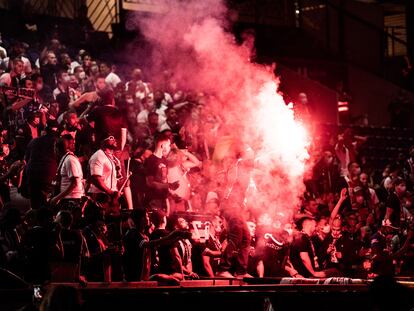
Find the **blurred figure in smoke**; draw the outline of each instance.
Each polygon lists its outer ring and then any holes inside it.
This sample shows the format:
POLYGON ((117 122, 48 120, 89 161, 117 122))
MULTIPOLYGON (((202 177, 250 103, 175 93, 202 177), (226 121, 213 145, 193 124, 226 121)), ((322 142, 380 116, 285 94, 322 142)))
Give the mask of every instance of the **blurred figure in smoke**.
POLYGON ((294 105, 295 119, 300 120, 305 124, 309 124, 310 126, 311 120, 311 107, 310 107, 308 98, 306 93, 302 92, 303 93, 299 93, 296 101, 294 105))
POLYGON ((173 197, 170 201, 171 212, 180 211, 187 211, 191 210, 191 206, 189 202, 191 194, 190 182, 187 177, 187 173, 193 168, 200 167, 201 163, 195 156, 185 149, 179 149, 174 145, 172 149, 167 158, 168 174, 167 178, 169 183, 178 182, 180 186, 175 190, 172 191, 173 197))
POLYGON ((256 277, 263 277, 264 275, 264 266, 261 254, 262 253, 258 252, 257 245, 256 223, 252 220, 250 220, 246 222, 246 223, 250 233, 250 237, 251 239, 249 255, 248 264, 248 273, 253 276, 256 277))
POLYGON ((246 147, 242 152, 238 158, 227 168, 227 182, 225 192, 225 200, 228 200, 232 205, 237 206, 241 209, 246 209, 248 204, 248 196, 249 194, 253 195, 253 193, 256 187, 252 176, 254 165, 254 152, 252 148, 246 147))
POLYGON ((316 193, 320 194, 329 193, 333 193, 336 191, 340 177, 340 170, 338 165, 335 161, 334 156, 331 151, 327 150, 323 152, 323 156, 318 162, 315 166, 313 170, 313 179, 315 182, 316 193))
POLYGON ((245 220, 243 218, 240 213, 238 213, 230 206, 225 207, 227 208, 222 209, 221 213, 226 222, 228 244, 222 255, 221 261, 218 270, 217 277, 234 277, 232 271, 236 277, 251 277, 247 273, 248 259, 250 246, 251 236, 245 220))

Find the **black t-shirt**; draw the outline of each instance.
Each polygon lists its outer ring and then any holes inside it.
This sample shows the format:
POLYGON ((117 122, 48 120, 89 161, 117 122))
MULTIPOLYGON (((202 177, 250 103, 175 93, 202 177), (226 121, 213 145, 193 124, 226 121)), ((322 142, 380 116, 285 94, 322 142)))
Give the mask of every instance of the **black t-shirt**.
MULTIPOLYGON (((155 182, 163 183, 167 183, 167 172, 168 174, 167 161, 163 158, 159 158, 153 154, 147 158, 144 164, 146 176, 152 176, 155 182)), ((159 189, 148 187, 147 189, 146 198, 148 202, 155 199, 163 200, 167 198, 168 194, 168 189, 159 189)))
POLYGON ((323 260, 325 268, 336 268, 345 273, 348 272, 354 262, 357 258, 357 247, 355 241, 349 239, 347 235, 343 235, 335 241, 330 233, 323 242, 322 248, 322 252, 321 252, 324 256, 324 258, 320 258, 323 260), (332 254, 327 254, 327 250, 331 244, 334 244, 336 251, 341 253, 341 259, 336 256, 337 262, 332 261, 335 259, 330 255, 332 254))
POLYGON ((151 262, 151 254, 150 249, 146 247, 145 242, 148 242, 148 237, 138 232, 136 228, 131 228, 133 229, 128 230, 124 237, 123 241, 124 247, 123 262, 125 277, 127 281, 145 281, 149 279, 151 262))
POLYGON ((76 230, 61 229, 60 236, 63 246, 64 252, 64 256, 63 261, 67 262, 78 263, 79 263, 82 249, 82 236, 80 232, 76 230))
POLYGON ((41 283, 50 278, 50 269, 49 264, 50 260, 57 259, 54 252, 56 243, 55 235, 52 231, 44 227, 36 226, 26 232, 22 239, 23 248, 27 259, 27 263, 25 266, 25 276, 28 281, 41 283))
POLYGON ((57 168, 57 162, 56 155, 54 150, 56 138, 52 134, 48 134, 43 136, 33 139, 29 144, 27 148, 26 153, 25 159, 27 163, 27 172, 29 177, 38 180, 50 183, 52 182, 56 174, 57 168))
POLYGON ((263 245, 261 242, 260 245, 262 245, 260 253, 263 260, 265 275, 267 277, 281 277, 288 276, 288 272, 284 269, 289 253, 289 246, 283 237, 276 234, 272 234, 272 237, 266 235, 266 237, 263 236, 263 245))
MULTIPOLYGON (((157 257, 152 257, 153 269, 153 273, 159 273, 170 274, 176 272, 180 272, 179 265, 178 266, 171 254, 171 246, 167 245, 163 245, 158 247, 152 251, 153 256, 157 257)), ((155 229, 151 235, 149 240, 157 240, 166 236, 170 233, 164 229, 155 229)))
POLYGON ((126 122, 123 115, 117 107, 111 106, 98 106, 91 111, 90 115, 90 120, 95 121, 96 142, 100 143, 104 135, 110 134, 114 136, 117 140, 119 145, 121 136, 121 128, 126 128, 126 122))
POLYGON ((393 226, 399 227, 400 225, 401 204, 401 203, 399 199, 395 193, 394 192, 389 195, 387 200, 386 205, 387 208, 391 208, 393 211, 390 217, 390 220, 393 226))
POLYGON ((291 262, 296 270, 297 270, 299 274, 305 277, 310 277, 312 276, 308 270, 305 266, 300 256, 300 252, 305 252, 309 254, 309 256, 313 269, 315 269, 314 258, 315 257, 310 238, 306 234, 301 233, 300 235, 295 238, 292 244, 291 249, 290 256, 291 262))

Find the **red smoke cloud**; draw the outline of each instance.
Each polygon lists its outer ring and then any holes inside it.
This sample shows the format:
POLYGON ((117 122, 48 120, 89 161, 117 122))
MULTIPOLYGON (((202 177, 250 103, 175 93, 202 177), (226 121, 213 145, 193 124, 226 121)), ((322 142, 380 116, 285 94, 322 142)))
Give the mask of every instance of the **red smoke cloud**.
POLYGON ((222 0, 181 0, 164 2, 168 9, 166 13, 143 18, 134 17, 134 23, 138 23, 141 31, 153 47, 152 67, 154 72, 162 73, 167 67, 171 72, 172 78, 181 87, 211 94, 214 99, 207 103, 209 110, 223 121, 216 141, 220 141, 220 136, 231 136, 241 149, 251 146, 254 151, 255 167, 249 175, 250 193, 247 204, 254 209, 269 211, 273 215, 282 213, 286 216, 290 215, 299 202, 298 197, 303 193, 304 187, 302 177, 304 173, 308 142, 304 128, 294 120, 293 112, 286 106, 282 98, 277 92, 278 82, 273 73, 264 66, 250 62, 252 41, 238 45, 235 38, 228 30, 227 10, 222 0))

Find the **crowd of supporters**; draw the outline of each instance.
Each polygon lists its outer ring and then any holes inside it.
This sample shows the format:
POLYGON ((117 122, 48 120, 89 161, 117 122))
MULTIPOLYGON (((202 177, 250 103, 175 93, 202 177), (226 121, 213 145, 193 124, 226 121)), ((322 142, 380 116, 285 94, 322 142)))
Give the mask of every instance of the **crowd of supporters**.
MULTIPOLYGON (((306 188, 300 209, 292 205, 294 213, 292 221, 282 224, 267 213, 252 213, 244 202, 243 181, 232 181, 232 170, 248 171, 251 167, 237 156, 222 159, 222 171, 214 170, 212 160, 222 119, 208 109, 209 95, 199 92, 179 89, 167 71, 155 86, 140 68, 131 68, 121 75, 113 64, 95 58, 85 50, 74 51, 61 44, 57 35, 35 54, 26 43, 16 40, 4 41, 0 47, 0 84, 2 119, 1 125, 0 176, 1 219, 0 224, 0 266, 32 283, 80 281, 141 281, 154 280, 173 285, 184 279, 196 279, 202 277, 263 277, 322 278, 334 276, 369 278, 380 274, 395 275, 413 275, 413 247, 412 196, 414 148, 388 165, 379 179, 359 155, 359 148, 367 138, 355 136, 350 129, 325 143, 315 140, 311 153, 313 159, 317 159, 311 177, 305 179, 306 188)), ((302 93, 299 106, 307 107, 302 93)))

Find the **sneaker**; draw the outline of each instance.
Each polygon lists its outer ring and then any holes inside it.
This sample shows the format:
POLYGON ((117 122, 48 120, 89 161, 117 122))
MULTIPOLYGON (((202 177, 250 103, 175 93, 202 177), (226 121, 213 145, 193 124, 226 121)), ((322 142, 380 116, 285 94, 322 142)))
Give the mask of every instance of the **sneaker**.
POLYGON ((234 277, 230 272, 226 271, 221 271, 223 272, 218 272, 216 275, 216 277, 227 278, 234 278, 234 277))

